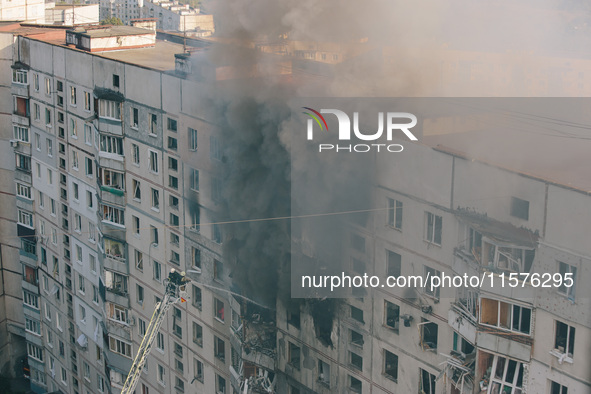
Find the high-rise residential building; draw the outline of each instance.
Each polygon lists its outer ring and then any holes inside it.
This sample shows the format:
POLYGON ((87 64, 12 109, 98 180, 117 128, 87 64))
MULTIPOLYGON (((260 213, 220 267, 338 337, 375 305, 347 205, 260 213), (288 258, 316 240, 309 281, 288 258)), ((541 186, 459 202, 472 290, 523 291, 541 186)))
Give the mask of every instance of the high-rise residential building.
POLYGON ((354 292, 349 300, 340 301, 332 325, 315 328, 311 301, 294 310, 280 301, 266 309, 235 295, 231 273, 222 253, 223 227, 215 225, 220 196, 221 133, 213 119, 208 119, 198 98, 217 79, 229 79, 231 70, 198 68, 191 60, 205 52, 203 42, 188 40, 191 52, 170 40, 159 40, 153 31, 130 27, 20 30, 18 26, 1 36, 4 69, 10 69, 2 96, 11 107, 10 115, 1 118, 11 136, 2 146, 5 157, 1 187, 14 193, 0 194, 7 219, 2 221, 2 264, 12 275, 2 283, 14 296, 2 298, 12 320, 0 324, 10 335, 1 345, 14 354, 27 352, 26 366, 34 392, 119 393, 158 302, 163 298, 165 279, 172 268, 186 272, 191 281, 188 301, 172 307, 156 340, 136 391, 143 393, 245 393, 308 393, 522 393, 526 392, 585 393, 591 388, 587 350, 591 327, 586 282, 591 253, 583 235, 589 233, 589 185, 575 180, 569 185, 560 184, 562 173, 548 178, 528 167, 527 150, 518 164, 468 156, 458 144, 470 135, 426 136, 420 143, 407 145, 399 165, 379 174, 372 202, 388 213, 351 225, 347 246, 349 273, 381 276, 459 274, 550 272, 571 275, 575 286, 506 291, 496 284, 475 290, 417 288, 411 297, 401 289, 379 289, 372 293, 354 292), (405 168, 426 168, 418 183, 405 168), (492 199, 499 184, 510 186, 502 197, 492 199), (446 141, 456 149, 443 148, 446 141))

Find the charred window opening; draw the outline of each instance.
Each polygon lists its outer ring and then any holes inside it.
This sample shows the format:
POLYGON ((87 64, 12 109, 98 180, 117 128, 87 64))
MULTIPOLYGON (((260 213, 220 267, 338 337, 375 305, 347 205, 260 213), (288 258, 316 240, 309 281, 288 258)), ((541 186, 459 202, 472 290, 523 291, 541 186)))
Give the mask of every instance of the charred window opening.
POLYGON ((523 200, 512 196, 511 201, 511 207, 510 211, 510 215, 521 219, 528 220, 529 216, 529 201, 523 200))
POLYGON ((319 359, 318 362, 318 378, 319 382, 329 387, 330 387, 330 365, 327 363, 319 359))
POLYGON ((298 329, 300 329, 300 322, 301 324, 300 318, 301 320, 300 310, 298 309, 299 310, 288 311, 287 314, 287 323, 298 329))
POLYGON ((398 333, 399 327, 400 307, 397 305, 388 301, 385 301, 385 309, 384 324, 389 328, 398 333))
POLYGON ((387 250, 387 275, 390 276, 396 277, 400 276, 401 272, 401 255, 397 253, 387 250))
POLYGON ((365 264, 360 260, 356 258, 352 258, 351 263, 352 261, 352 268, 354 272, 362 274, 366 272, 365 269, 365 264))
POLYGON ((438 325, 423 318, 420 327, 420 345, 423 350, 436 350, 438 343, 438 325))
POLYGON ((397 355, 386 350, 384 350, 384 375, 388 378, 397 381, 398 377, 398 357, 397 355))
POLYGON ((363 253, 365 252, 365 239, 362 237, 356 234, 351 234, 350 236, 351 248, 360 252, 363 253))
POLYGON ((335 299, 329 299, 321 301, 317 301, 311 304, 311 309, 310 311, 313 319, 316 336, 324 346, 329 347, 333 346, 331 335, 332 337, 333 324, 335 316, 335 312, 337 305, 335 299))
POLYGON ((297 346, 294 344, 290 342, 289 345, 289 351, 288 356, 289 364, 290 364, 295 368, 299 370, 300 368, 301 349, 297 346))

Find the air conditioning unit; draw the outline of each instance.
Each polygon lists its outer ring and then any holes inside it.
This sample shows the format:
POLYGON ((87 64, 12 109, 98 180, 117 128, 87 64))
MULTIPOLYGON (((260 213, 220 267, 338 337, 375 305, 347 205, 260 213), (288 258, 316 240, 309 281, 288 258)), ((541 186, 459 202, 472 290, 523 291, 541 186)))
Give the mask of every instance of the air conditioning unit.
POLYGON ((14 148, 18 147, 19 141, 14 139, 9 141, 11 142, 10 143, 13 148, 14 148))

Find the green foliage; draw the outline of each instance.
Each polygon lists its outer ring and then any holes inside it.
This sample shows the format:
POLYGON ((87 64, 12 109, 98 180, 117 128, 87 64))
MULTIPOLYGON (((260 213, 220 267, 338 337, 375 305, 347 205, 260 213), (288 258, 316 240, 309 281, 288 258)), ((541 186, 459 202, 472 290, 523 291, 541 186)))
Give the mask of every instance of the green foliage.
POLYGON ((110 17, 112 18, 107 18, 100 21, 100 24, 103 25, 123 25, 123 23, 119 18, 115 17, 110 17))

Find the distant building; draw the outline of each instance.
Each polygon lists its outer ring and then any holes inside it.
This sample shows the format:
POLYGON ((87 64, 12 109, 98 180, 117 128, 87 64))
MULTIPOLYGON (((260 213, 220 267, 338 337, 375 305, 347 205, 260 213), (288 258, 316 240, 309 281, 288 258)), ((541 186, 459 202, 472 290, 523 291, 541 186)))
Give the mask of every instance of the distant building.
POLYGON ((99 4, 69 4, 65 5, 65 4, 46 3, 45 16, 45 24, 65 25, 69 26, 87 24, 99 24, 99 4))
POLYGON ((5 21, 25 21, 33 23, 44 23, 45 17, 45 0, 0 0, 0 20, 5 21))

